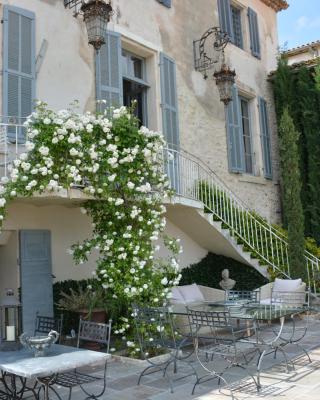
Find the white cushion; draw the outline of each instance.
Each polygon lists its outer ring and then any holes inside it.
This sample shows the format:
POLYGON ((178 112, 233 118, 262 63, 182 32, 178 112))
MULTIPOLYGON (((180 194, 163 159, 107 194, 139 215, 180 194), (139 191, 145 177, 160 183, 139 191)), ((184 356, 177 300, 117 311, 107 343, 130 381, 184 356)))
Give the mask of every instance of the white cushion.
POLYGON ((196 284, 192 284, 190 285, 180 286, 179 289, 186 303, 198 302, 203 301, 205 300, 203 295, 201 291, 197 285, 196 284))
POLYGON ((176 287, 172 288, 172 292, 171 302, 177 304, 185 304, 185 300, 182 294, 179 289, 179 287, 176 287))
POLYGON ((271 305, 271 298, 267 298, 262 300, 261 299, 260 304, 267 305, 271 305))
POLYGON ((280 279, 276 278, 273 287, 273 291, 279 291, 288 292, 298 290, 302 283, 302 280, 300 279, 293 280, 287 279, 280 279))

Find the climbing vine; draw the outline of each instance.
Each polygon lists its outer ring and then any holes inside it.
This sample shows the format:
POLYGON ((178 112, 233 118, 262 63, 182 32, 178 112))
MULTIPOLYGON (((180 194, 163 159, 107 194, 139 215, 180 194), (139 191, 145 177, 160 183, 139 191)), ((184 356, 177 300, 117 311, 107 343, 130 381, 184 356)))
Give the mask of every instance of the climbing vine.
MULTIPOLYGON (((28 119, 25 125, 27 140, 25 145, 27 151, 14 161, 9 178, 3 178, 0 188, 0 212, 1 224, 4 217, 7 203, 17 196, 31 196, 36 193, 57 192, 67 189, 80 187, 92 199, 85 202, 80 210, 92 218, 92 236, 80 243, 73 244, 69 250, 76 264, 84 263, 92 252, 98 252, 96 268, 94 274, 99 287, 111 293, 113 298, 118 299, 126 304, 128 311, 133 302, 155 305, 164 305, 171 294, 171 287, 179 283, 180 276, 177 254, 181 251, 178 241, 163 235, 165 226, 163 199, 170 195, 167 178, 163 171, 163 160, 161 156, 165 142, 161 134, 139 126, 137 120, 131 112, 124 107, 110 111, 98 114, 86 113, 81 115, 73 110, 63 110, 56 112, 48 109, 45 103, 39 103, 37 109, 28 119), (157 255, 161 236, 170 256, 162 261, 157 255)), ((132 328, 129 312, 117 328, 117 332, 123 336, 132 328)), ((130 342, 133 352, 135 352, 134 343, 130 342)))

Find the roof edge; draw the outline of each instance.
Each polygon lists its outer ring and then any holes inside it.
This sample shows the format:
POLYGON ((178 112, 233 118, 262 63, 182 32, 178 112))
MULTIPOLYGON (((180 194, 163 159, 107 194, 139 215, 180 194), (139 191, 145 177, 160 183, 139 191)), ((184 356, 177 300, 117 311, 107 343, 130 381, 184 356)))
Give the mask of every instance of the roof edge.
POLYGON ((289 6, 289 5, 286 0, 261 0, 262 2, 273 9, 277 12, 287 9, 289 6))

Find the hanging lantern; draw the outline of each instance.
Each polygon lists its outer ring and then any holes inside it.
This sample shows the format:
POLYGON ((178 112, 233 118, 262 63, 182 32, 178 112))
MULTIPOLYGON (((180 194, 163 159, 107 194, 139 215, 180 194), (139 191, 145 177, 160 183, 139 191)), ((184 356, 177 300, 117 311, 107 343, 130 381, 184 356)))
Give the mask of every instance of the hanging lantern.
POLYGON ((214 76, 217 87, 218 87, 220 99, 225 105, 228 105, 232 100, 232 88, 235 82, 235 77, 236 75, 235 70, 231 70, 229 66, 224 63, 223 63, 220 70, 215 72, 214 71, 213 77, 214 76))
POLYGON ((113 12, 112 6, 110 1, 106 2, 103 0, 89 0, 83 2, 80 11, 83 15, 84 23, 85 21, 88 37, 88 43, 90 44, 98 51, 103 44, 105 44, 105 37, 107 29, 107 25, 113 12))

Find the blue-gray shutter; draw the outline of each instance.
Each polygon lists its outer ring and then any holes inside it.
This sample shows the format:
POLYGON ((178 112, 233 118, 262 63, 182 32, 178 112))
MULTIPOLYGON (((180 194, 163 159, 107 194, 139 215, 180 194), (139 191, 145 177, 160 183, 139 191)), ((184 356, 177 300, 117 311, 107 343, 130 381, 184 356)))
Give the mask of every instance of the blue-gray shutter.
POLYGON ((172 2, 172 0, 158 0, 158 2, 169 8, 171 8, 172 2))
POLYGON ((228 105, 226 115, 227 113, 227 125, 228 147, 228 153, 229 167, 230 171, 235 172, 245 172, 244 144, 243 142, 242 125, 240 107, 237 87, 234 84, 232 91, 232 101, 228 105))
POLYGON ((106 100, 106 107, 113 107, 117 108, 123 104, 122 82, 121 59, 121 35, 115 32, 108 31, 105 36, 106 42, 101 48, 96 57, 96 94, 97 100, 106 100))
POLYGON ((248 8, 249 31, 250 33, 250 44, 251 52, 255 57, 259 58, 261 57, 260 46, 259 30, 257 13, 253 10, 250 8, 248 8))
POLYGON ((271 147, 271 141, 268 115, 267 104, 264 99, 260 97, 259 100, 260 127, 261 136, 262 155, 263 157, 264 175, 267 178, 272 179, 272 170, 271 147))
POLYGON ((228 34, 230 38, 232 42, 233 40, 233 31, 232 16, 231 11, 230 0, 218 0, 218 11, 219 15, 220 27, 222 31, 228 33, 228 34))
POLYGON ((180 141, 179 140, 178 106, 177 99, 176 69, 176 65, 174 60, 163 53, 160 53, 160 64, 161 86, 161 102, 162 112, 163 132, 166 140, 169 146, 173 145, 173 148, 179 148, 180 141))
MULTIPOLYGON (((163 53, 160 53, 160 66, 161 88, 161 99, 162 117, 163 133, 169 148, 174 150, 178 150, 180 145, 179 134, 178 107, 176 75, 176 65, 174 60, 163 53)), ((179 161, 177 152, 172 152, 173 160, 167 160, 166 171, 169 177, 172 189, 179 193, 180 184, 179 161)))
POLYGON ((22 315, 23 331, 33 334, 36 314, 52 317, 53 313, 52 263, 51 258, 51 236, 49 231, 45 230, 23 230, 19 232, 20 263, 21 300, 22 304, 22 315))
MULTIPOLYGON (((35 97, 35 14, 27 10, 21 8, 4 5, 3 24, 3 116, 18 117, 20 122, 26 117, 30 115, 33 109, 33 104, 35 97)), ((8 131, 9 141, 16 142, 16 130, 12 126, 8 131)), ((18 142, 24 142, 25 138, 25 134, 24 129, 18 129, 18 142)))

